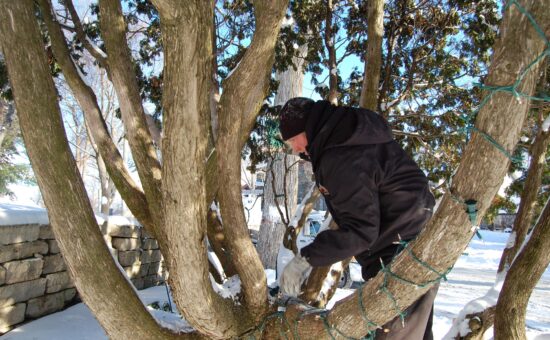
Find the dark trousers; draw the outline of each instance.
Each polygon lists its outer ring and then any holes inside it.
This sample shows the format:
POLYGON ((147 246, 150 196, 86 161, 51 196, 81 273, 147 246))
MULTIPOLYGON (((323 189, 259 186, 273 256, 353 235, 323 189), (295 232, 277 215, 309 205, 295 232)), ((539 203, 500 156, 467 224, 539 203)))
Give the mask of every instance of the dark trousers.
POLYGON ((429 290, 407 309, 404 326, 399 315, 389 322, 383 325, 381 329, 377 330, 375 339, 378 340, 382 339, 387 340, 433 340, 432 326, 433 324, 433 304, 439 285, 436 285, 429 290))
MULTIPOLYGON (((438 283, 405 310, 406 314, 403 326, 402 319, 398 316, 381 327, 383 328, 377 330, 375 340, 433 340, 432 328, 433 322, 433 305, 439 285, 438 283)), ((400 250, 399 246, 395 245, 387 248, 381 251, 376 254, 364 257, 357 257, 358 262, 362 265, 362 272, 363 278, 367 281, 377 275, 381 268, 380 259, 387 265, 400 250)))

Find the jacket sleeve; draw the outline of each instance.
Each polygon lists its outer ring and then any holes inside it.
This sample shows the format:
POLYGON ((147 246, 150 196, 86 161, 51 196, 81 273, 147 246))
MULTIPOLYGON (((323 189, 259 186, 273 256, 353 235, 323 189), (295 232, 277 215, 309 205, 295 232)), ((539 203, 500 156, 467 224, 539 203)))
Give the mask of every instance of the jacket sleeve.
POLYGON ((325 162, 321 171, 319 184, 329 191, 324 195, 335 221, 340 228, 336 230, 327 230, 319 233, 313 242, 301 250, 301 255, 305 257, 312 266, 326 266, 359 254, 369 249, 378 237, 380 225, 380 210, 377 184, 380 173, 377 169, 376 164, 366 164, 363 157, 346 157, 330 152, 331 162, 325 162))

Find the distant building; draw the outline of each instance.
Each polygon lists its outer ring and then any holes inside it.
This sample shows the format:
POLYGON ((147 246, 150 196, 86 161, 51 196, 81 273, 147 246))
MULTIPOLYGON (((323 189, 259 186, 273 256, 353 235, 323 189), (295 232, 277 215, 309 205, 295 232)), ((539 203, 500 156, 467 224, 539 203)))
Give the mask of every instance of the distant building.
POLYGON ((507 228, 511 228, 513 226, 516 216, 516 214, 499 214, 494 218, 493 223, 486 223, 484 220, 480 226, 481 229, 486 229, 498 231, 503 231, 507 228))

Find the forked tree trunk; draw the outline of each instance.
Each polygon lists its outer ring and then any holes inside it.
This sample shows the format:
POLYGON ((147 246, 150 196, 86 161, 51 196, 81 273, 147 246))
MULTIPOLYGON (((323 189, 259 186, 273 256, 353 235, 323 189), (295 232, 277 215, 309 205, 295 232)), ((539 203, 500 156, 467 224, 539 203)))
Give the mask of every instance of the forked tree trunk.
POLYGON ((213 290, 209 277, 206 243, 207 225, 207 209, 205 192, 205 170, 209 133, 210 105, 209 90, 212 64, 211 33, 213 1, 197 1, 183 3, 179 1, 154 1, 161 17, 165 63, 164 74, 163 104, 164 134, 162 145, 163 164, 162 173, 162 187, 165 221, 162 233, 166 244, 165 251, 170 275, 169 280, 177 306, 183 315, 198 331, 212 338, 224 338, 236 336, 252 325, 251 318, 244 305, 235 305, 231 299, 224 299, 213 290))
POLYGON ((525 327, 525 318, 528 301, 535 286, 550 263, 550 199, 546 205, 541 215, 525 248, 521 251, 509 270, 497 303, 495 316, 494 335, 495 339, 500 339, 521 340, 526 339, 525 327))
POLYGON ((381 70, 382 60, 382 46, 384 31, 383 21, 384 11, 384 0, 368 0, 368 9, 368 43, 367 52, 365 58, 365 63, 362 88, 359 106, 376 112, 378 108, 378 96, 381 70))
POLYGON ((110 337, 119 339, 130 338, 135 334, 139 334, 145 339, 178 338, 167 330, 160 327, 146 309, 114 261, 104 241, 96 221, 66 137, 57 100, 57 95, 44 51, 42 37, 35 18, 34 1, 30 0, 2 1, 0 15, 0 44, 5 56, 25 144, 49 214, 49 219, 73 280, 82 298, 90 308, 110 337))

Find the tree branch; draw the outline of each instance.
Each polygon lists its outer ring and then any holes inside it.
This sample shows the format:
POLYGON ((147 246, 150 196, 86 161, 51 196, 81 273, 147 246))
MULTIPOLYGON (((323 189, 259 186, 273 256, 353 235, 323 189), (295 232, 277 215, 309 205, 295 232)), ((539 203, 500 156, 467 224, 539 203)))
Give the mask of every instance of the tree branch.
POLYGON ((84 113, 85 118, 99 151, 103 158, 109 174, 120 192, 122 198, 139 221, 154 235, 153 224, 146 199, 142 190, 134 181, 128 171, 120 154, 109 133, 98 104, 95 94, 91 88, 85 84, 71 58, 70 53, 61 29, 52 15, 52 8, 49 0, 39 0, 40 5, 45 22, 49 32, 53 53, 64 74, 65 78, 84 113))
POLYGON ((240 189, 240 175, 241 151, 253 126, 261 104, 266 95, 274 56, 274 49, 281 22, 288 0, 277 0, 264 2, 255 2, 255 19, 258 24, 250 46, 234 71, 223 83, 223 91, 218 108, 219 120, 218 138, 216 147, 218 164, 219 180, 224 186, 224 190, 220 190, 219 197, 224 224, 228 226, 226 234, 229 250, 241 279, 245 302, 251 313, 259 318, 267 309, 267 297, 266 279, 262 264, 249 236, 244 215, 244 211, 240 189))
POLYGON ((147 125, 144 109, 142 105, 136 75, 133 69, 134 64, 126 41, 126 26, 123 16, 120 2, 103 0, 100 3, 100 23, 105 44, 108 54, 108 61, 110 74, 118 99, 127 137, 150 210, 152 216, 161 226, 163 220, 162 216, 161 169, 151 135, 147 125))

